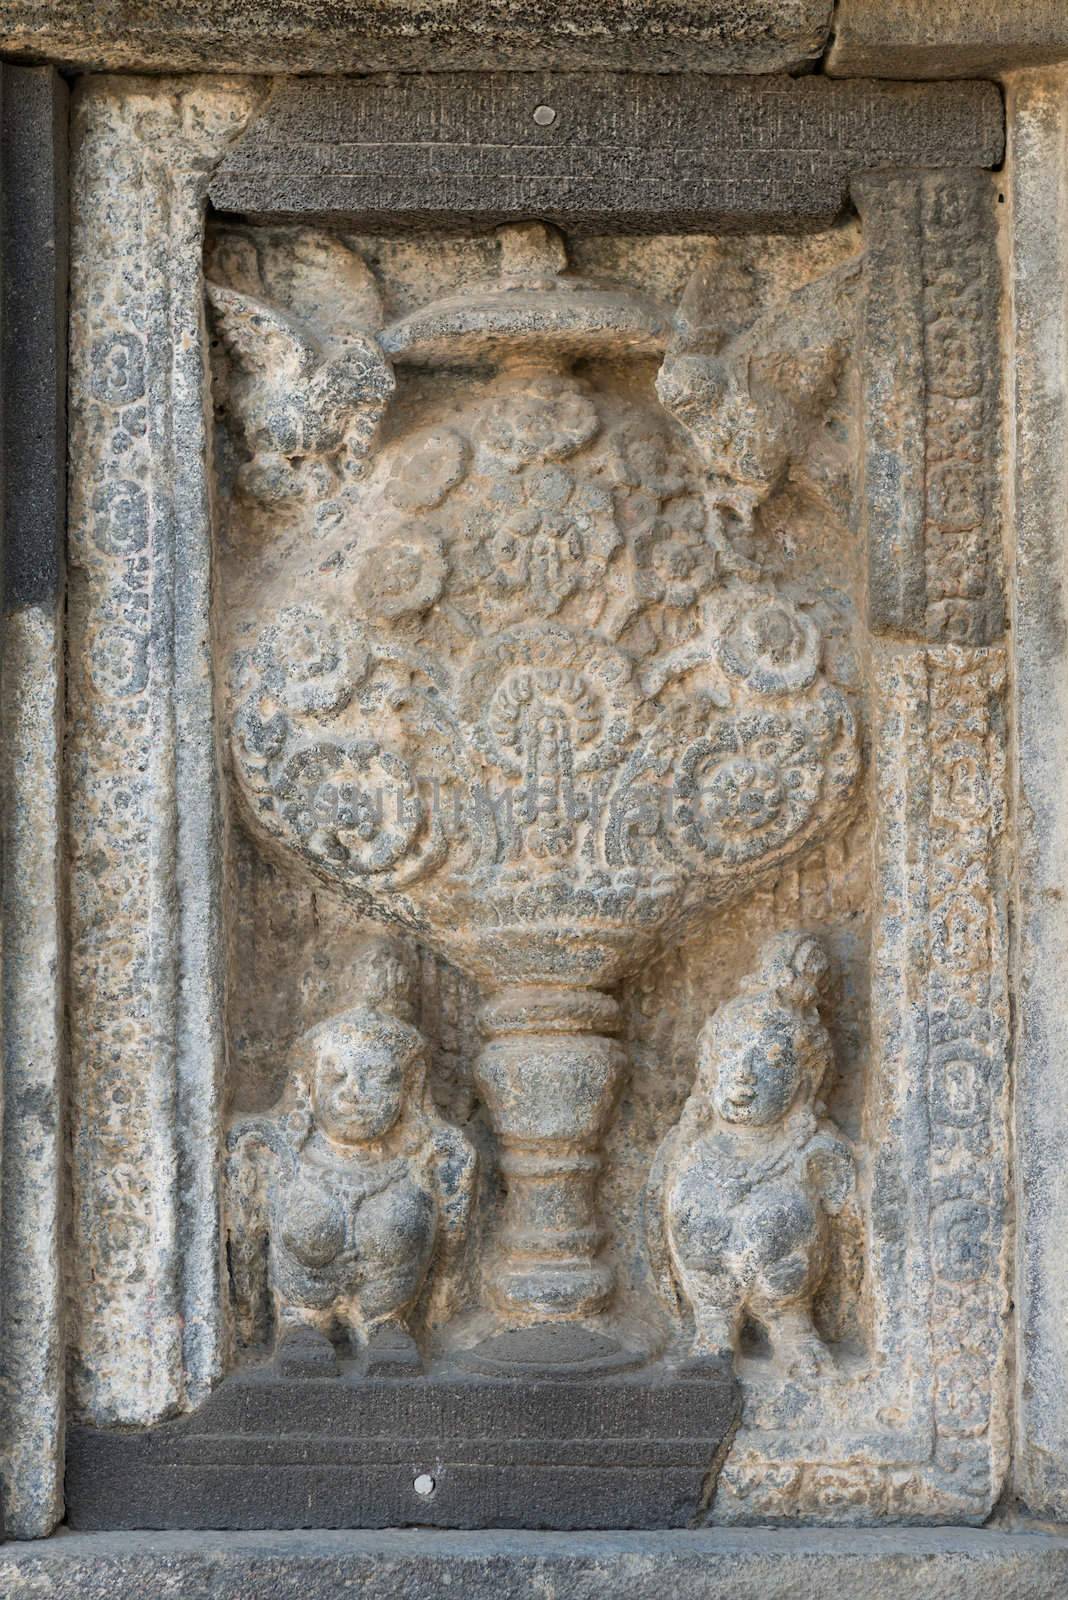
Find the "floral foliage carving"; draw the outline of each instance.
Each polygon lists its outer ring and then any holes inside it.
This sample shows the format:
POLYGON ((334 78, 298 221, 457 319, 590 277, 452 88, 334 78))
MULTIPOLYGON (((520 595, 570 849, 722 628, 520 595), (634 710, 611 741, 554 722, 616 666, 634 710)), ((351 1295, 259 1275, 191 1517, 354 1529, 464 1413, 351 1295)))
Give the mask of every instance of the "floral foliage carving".
MULTIPOLYGON (((291 536, 275 590, 258 597, 235 636, 231 673, 234 772, 257 824, 312 869, 359 896, 405 893, 398 913, 430 924, 449 945, 464 919, 484 928, 564 918, 581 947, 605 924, 634 923, 651 933, 676 912, 731 898, 840 811, 858 772, 858 741, 848 700, 821 671, 821 633, 809 609, 762 583, 731 545, 729 519, 692 437, 653 397, 572 371, 577 340, 613 348, 631 302, 580 294, 563 283, 538 292, 546 344, 532 349, 521 311, 512 327, 510 290, 428 312, 435 356, 452 317, 459 349, 469 355, 479 316, 491 327, 493 358, 519 340, 525 359, 475 376, 364 457, 361 470, 321 505, 313 537, 291 536)), ((416 335, 384 329, 380 346, 419 361, 416 335)), ((248 313, 229 336, 247 368, 248 313)), ((632 313, 644 339, 656 320, 644 305, 632 313)))

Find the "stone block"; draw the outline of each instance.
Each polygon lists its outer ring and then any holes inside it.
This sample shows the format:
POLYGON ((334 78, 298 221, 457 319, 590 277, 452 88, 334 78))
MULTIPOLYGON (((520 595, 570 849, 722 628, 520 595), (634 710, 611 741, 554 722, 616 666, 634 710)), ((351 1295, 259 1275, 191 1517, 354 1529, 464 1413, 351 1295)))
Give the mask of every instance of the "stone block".
POLYGON ((377 228, 424 229, 505 223, 533 216, 577 230, 667 231, 761 227, 771 230, 828 223, 847 205, 849 177, 868 168, 993 166, 1002 152, 1002 111, 996 88, 979 84, 923 88, 817 79, 711 80, 692 75, 522 73, 481 75, 440 73, 422 77, 294 80, 278 88, 256 126, 226 154, 211 183, 211 201, 221 211, 281 218, 338 216, 377 228))
POLYGON ((2 252, 2 358, 4 602, 7 609, 57 601, 61 583, 66 480, 65 391, 68 182, 66 160, 68 101, 66 86, 49 68, 20 68, 8 65, 0 69, 2 252))
POLYGON ((328 1600, 351 1589, 368 1600, 461 1593, 473 1600, 524 1600, 531 1594, 567 1595, 570 1600, 660 1600, 666 1591, 682 1600, 856 1600, 981 1600, 997 1593, 1018 1600, 1056 1600, 1068 1582, 1068 1540, 1055 1536, 941 1528, 867 1532, 734 1530, 713 1532, 551 1534, 492 1532, 451 1534, 425 1530, 386 1532, 62 1534, 48 1542, 0 1547, 0 1583, 6 1600, 111 1600, 116 1593, 151 1600, 210 1593, 214 1600, 328 1600))
POLYGON ((1037 1517, 1068 1520, 1068 1286, 1063 1253, 1064 1220, 1068 1206, 1068 1097, 1063 1070, 1068 1040, 1063 974, 1068 957, 1065 881, 1068 874, 1068 818, 1063 777, 1068 754, 1068 618, 1066 614, 1065 551, 1068 546, 1068 239, 1061 210, 1068 187, 1068 68, 1017 74, 1009 90, 1013 150, 1007 194, 1011 204, 1014 318, 1012 407, 1014 483, 1013 635, 1018 747, 1016 805, 1019 890, 1018 1038, 1015 1073, 1016 1171, 1019 1253, 1017 1272, 1019 1419, 1014 1477, 1015 1492, 1037 1517))
POLYGON ((891 6, 880 0, 841 0, 835 9, 834 32, 825 67, 831 76, 906 79, 938 79, 987 76, 996 77, 1018 69, 1053 64, 1068 57, 1068 16, 1060 0, 985 0, 979 4, 948 0, 932 9, 920 0, 899 0, 891 6))
POLYGON ((439 71, 443 69, 635 67, 641 70, 770 73, 792 70, 820 56, 830 30, 831 0, 627 0, 622 6, 606 0, 586 0, 563 11, 554 0, 520 4, 515 0, 449 0, 421 11, 404 0, 318 1, 308 6, 277 0, 252 10, 240 0, 184 0, 172 7, 139 6, 135 17, 117 0, 95 5, 84 0, 7 0, 0 23, 0 49, 36 60, 45 59, 83 70, 295 72, 439 71))
POLYGON ((62 741, 64 577, 63 544, 66 520, 67 87, 52 69, 4 66, 0 70, 0 488, 3 612, 0 628, 0 945, 2 956, 3 1121, 0 1264, 0 1367, 4 1389, 4 1443, 0 1459, 6 1529, 25 1538, 49 1532, 61 1511, 64 1357, 61 1327, 64 1056, 63 809, 62 741))
POLYGON ((1001 287, 995 237, 1001 103, 992 85, 674 84, 646 76, 563 85, 551 77, 354 84, 103 78, 82 85, 76 107, 70 739, 72 983, 71 1511, 102 1523, 130 1514, 102 1492, 204 1524, 211 1481, 232 1473, 234 1517, 295 1520, 324 1482, 314 1520, 406 1520, 425 1476, 429 1520, 833 1522, 985 1521, 1003 1490, 1009 1453, 1004 621, 991 323, 1001 287), (523 103, 548 168, 557 120, 582 135, 564 165, 565 233, 508 195, 507 117, 523 103), (277 1416, 254 1436, 281 1471, 278 1502, 253 1489, 230 1436, 199 1420, 266 1371, 285 1379, 277 1416), (357 1413, 291 1438, 289 1384, 357 1406, 411 1395, 403 1453, 371 1460, 357 1413), (682 232, 714 214, 680 209, 683 181, 742 137, 760 150, 723 202, 734 233, 682 232), (599 1425, 626 1387, 656 1399, 607 1471, 599 1425), (456 1369, 477 1373, 474 1438, 434 1412, 456 1369), (807 227, 772 234, 767 186, 741 211, 761 161, 807 227), (587 155, 607 125, 630 156, 604 183, 587 155), (713 1414, 690 1436, 673 1408, 696 1386, 713 1414), (520 1409, 503 1440, 478 1410, 499 1392, 520 1409), (718 1404, 729 1377, 745 1395, 736 1433, 718 1404), (356 195, 352 168, 385 164, 388 183, 356 195), (896 540, 907 532, 910 581, 896 585, 896 540), (401 228, 436 206, 448 232, 401 228))
POLYGON ((714 1491, 717 1466, 737 1418, 737 1388, 724 1374, 680 1381, 671 1370, 605 1378, 482 1378, 456 1370, 427 1377, 373 1379, 347 1363, 338 1376, 287 1378, 268 1367, 230 1380, 194 1415, 141 1434, 74 1428, 68 1440, 66 1492, 68 1521, 75 1529, 368 1527, 557 1528, 687 1527, 693 1524, 714 1491))

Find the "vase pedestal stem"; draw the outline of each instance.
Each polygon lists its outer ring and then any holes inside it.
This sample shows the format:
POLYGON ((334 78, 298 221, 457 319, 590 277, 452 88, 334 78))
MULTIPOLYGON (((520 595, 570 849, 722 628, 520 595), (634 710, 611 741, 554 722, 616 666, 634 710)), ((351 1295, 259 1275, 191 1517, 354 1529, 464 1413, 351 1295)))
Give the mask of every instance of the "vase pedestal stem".
POLYGON ((491 1293, 501 1309, 519 1321, 579 1319, 603 1310, 615 1286, 610 1265, 598 1256, 605 1236, 596 1205, 603 1141, 623 1079, 624 1052, 612 1036, 620 1020, 618 1003, 600 990, 532 985, 503 989, 486 1000, 479 1018, 486 1041, 476 1064, 476 1079, 485 1097, 500 1144, 500 1167, 505 1186, 504 1214, 490 1271, 491 1293))

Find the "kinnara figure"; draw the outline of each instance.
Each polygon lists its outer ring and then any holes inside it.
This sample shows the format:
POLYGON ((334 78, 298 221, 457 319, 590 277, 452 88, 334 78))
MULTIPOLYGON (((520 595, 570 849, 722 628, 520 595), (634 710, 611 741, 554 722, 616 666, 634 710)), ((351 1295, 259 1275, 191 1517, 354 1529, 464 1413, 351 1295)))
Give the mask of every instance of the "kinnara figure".
POLYGON ((687 1371, 732 1365, 746 1315, 758 1320, 767 1333, 775 1360, 790 1374, 812 1376, 828 1368, 831 1357, 813 1322, 813 1298, 827 1273, 830 1217, 841 1211, 852 1191, 855 1173, 852 1150, 818 1103, 819 1089, 832 1060, 831 1043, 816 1006, 828 974, 827 955, 818 939, 794 933, 773 938, 764 948, 756 971, 744 980, 739 993, 709 1017, 701 1033, 697 1079, 679 1121, 660 1147, 650 1182, 650 1244, 654 1260, 674 1278, 691 1309, 696 1329, 687 1371))
POLYGON ((419 1371, 420 1359, 406 1321, 433 1274, 436 1300, 447 1298, 469 1218, 475 1171, 475 1154, 461 1133, 436 1114, 427 1090, 428 1047, 416 1028, 384 1011, 362 1005, 335 1016, 306 1033, 295 1046, 290 1085, 277 1113, 244 1121, 231 1134, 231 1222, 229 1254, 240 1328, 249 1343, 265 1337, 273 1308, 278 1364, 290 1375, 336 1370, 335 1336, 366 1352, 368 1373, 419 1371))

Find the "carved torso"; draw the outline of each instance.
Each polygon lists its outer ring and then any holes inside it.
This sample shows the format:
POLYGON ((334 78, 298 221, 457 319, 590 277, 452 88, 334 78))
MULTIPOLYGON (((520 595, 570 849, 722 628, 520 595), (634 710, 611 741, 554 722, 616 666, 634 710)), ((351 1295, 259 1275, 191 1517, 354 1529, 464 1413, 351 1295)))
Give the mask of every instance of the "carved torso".
POLYGON ((694 1359, 728 1366, 738 1352, 745 1316, 750 1312, 765 1325, 781 1368, 813 1374, 828 1367, 830 1357, 813 1321, 813 1301, 828 1271, 831 1217, 842 1211, 855 1180, 852 1153, 816 1098, 833 1062, 830 1040, 816 1007, 829 975, 828 956, 818 938, 792 932, 767 941, 757 969, 743 980, 738 993, 708 1018, 701 1035, 697 1079, 680 1120, 664 1142, 654 1168, 654 1223, 650 1238, 655 1260, 663 1240, 672 1275, 694 1315, 694 1359))
POLYGON ((666 1195, 667 1218, 675 1257, 684 1268, 728 1273, 742 1290, 751 1290, 757 1277, 777 1262, 803 1252, 806 1265, 796 1273, 797 1292, 814 1287, 825 1270, 827 1227, 820 1161, 826 1156, 849 1164, 849 1154, 831 1128, 820 1129, 808 1115, 758 1152, 739 1153, 730 1137, 716 1131, 700 1135, 681 1153, 666 1195))
POLYGON ((323 1308, 338 1300, 357 1300, 364 1320, 403 1310, 414 1300, 429 1264, 437 1226, 437 1203, 432 1182, 416 1164, 401 1160, 387 1161, 376 1169, 358 1161, 333 1158, 315 1152, 304 1158, 288 1183, 279 1185, 272 1200, 271 1273, 275 1288, 288 1302, 323 1308))

